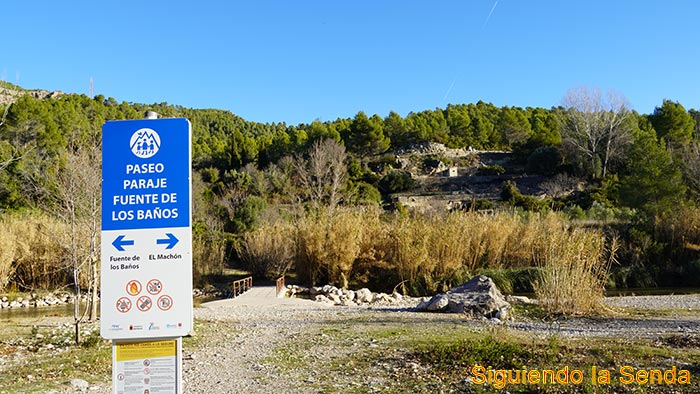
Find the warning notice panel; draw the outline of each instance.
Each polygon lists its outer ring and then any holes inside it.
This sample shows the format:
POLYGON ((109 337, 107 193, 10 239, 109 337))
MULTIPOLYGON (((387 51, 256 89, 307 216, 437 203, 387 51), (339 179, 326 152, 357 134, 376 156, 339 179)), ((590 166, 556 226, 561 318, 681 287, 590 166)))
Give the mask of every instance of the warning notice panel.
POLYGON ((178 358, 179 353, 176 339, 168 340, 136 342, 115 342, 113 353, 113 392, 118 394, 135 393, 176 393, 176 387, 178 380, 178 358))
POLYGON ((191 205, 191 126, 187 119, 108 121, 103 128, 101 283, 101 336, 107 339, 123 339, 187 336, 192 328, 192 258, 191 205))

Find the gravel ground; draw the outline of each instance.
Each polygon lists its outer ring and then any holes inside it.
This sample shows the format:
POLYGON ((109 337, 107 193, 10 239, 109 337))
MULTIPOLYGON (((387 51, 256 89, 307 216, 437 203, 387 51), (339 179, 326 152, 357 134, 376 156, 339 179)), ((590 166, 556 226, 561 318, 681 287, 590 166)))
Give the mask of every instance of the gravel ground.
MULTIPOLYGON (((195 308, 195 319, 205 322, 199 330, 195 325, 195 341, 201 341, 197 347, 183 350, 183 378, 185 393, 237 393, 314 392, 314 376, 300 376, 293 371, 280 371, 278 364, 269 361, 281 355, 274 350, 285 344, 293 344, 296 338, 302 335, 321 335, 321 328, 336 324, 354 324, 358 321, 389 321, 409 324, 416 320, 454 324, 457 318, 453 315, 411 312, 409 303, 389 308, 336 307, 308 300, 287 299, 271 305, 259 304, 240 305, 230 300, 222 300, 195 308)), ((544 336, 553 333, 568 337, 602 337, 651 338, 669 334, 700 335, 700 309, 700 295, 673 295, 669 296, 649 296, 617 297, 606 299, 609 306, 640 309, 665 310, 656 317, 635 318, 625 317, 597 318, 576 318, 554 322, 533 320, 506 322, 507 326, 515 330, 544 336)), ((89 393, 111 393, 111 388, 103 383, 89 387, 89 393)), ((486 321, 461 321, 461 323, 478 329, 494 324, 486 321)), ((355 377, 364 380, 362 384, 371 387, 374 383, 371 377, 355 377)), ((75 392, 68 388, 62 392, 75 392)), ((324 372, 319 364, 319 374, 324 372)))
POLYGON ((700 293, 691 295, 635 296, 609 297, 605 300, 607 305, 614 308, 628 308, 636 310, 657 310, 664 311, 659 316, 642 319, 617 316, 596 318, 574 318, 565 320, 513 322, 507 325, 513 329, 547 335, 554 333, 566 337, 614 337, 637 338, 653 338, 662 335, 700 335, 700 315, 684 313, 690 311, 700 311, 700 293))
MULTIPOLYGON (((265 307, 212 306, 196 310, 196 318, 221 322, 221 331, 212 347, 204 348, 186 355, 184 366, 186 392, 197 393, 226 392, 266 393, 310 389, 306 385, 315 382, 313 377, 301 377, 295 382, 277 379, 281 375, 272 364, 264 361, 274 356, 273 349, 289 341, 293 341, 296 335, 317 329, 319 325, 330 324, 334 322, 361 318, 371 321, 381 319, 401 320, 409 324, 412 319, 432 319, 437 323, 455 320, 453 315, 411 312, 409 303, 395 307, 374 308, 358 307, 334 307, 305 300, 296 300, 288 304, 265 307)), ((663 318, 578 318, 555 322, 535 321, 506 323, 513 329, 547 336, 553 332, 566 337, 606 337, 649 338, 672 334, 700 335, 700 316, 685 314, 676 319, 665 313, 663 318)), ((609 305, 617 307, 644 309, 700 310, 700 295, 617 297, 606 299, 609 305)), ((478 328, 494 323, 473 321, 463 323, 478 328)))
POLYGON ((606 298, 606 303, 611 306, 628 308, 651 309, 684 310, 700 310, 700 294, 692 294, 690 295, 674 295, 652 296, 634 296, 612 297, 606 298))

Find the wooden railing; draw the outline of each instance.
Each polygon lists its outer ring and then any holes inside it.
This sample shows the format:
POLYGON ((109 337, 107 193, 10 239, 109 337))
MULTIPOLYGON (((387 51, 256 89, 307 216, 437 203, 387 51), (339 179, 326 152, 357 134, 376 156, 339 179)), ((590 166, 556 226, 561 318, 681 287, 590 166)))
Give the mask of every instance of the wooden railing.
POLYGON ((281 292, 285 287, 285 279, 283 275, 276 280, 276 294, 279 298, 281 292))
POLYGON ((253 286, 252 280, 252 276, 246 278, 234 281, 232 284, 232 297, 234 298, 242 294, 253 286))

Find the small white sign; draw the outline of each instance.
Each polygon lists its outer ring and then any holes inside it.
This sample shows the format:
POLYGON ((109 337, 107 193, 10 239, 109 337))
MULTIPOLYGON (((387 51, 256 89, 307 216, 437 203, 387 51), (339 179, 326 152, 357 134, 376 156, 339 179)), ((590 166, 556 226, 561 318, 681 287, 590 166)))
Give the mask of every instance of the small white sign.
POLYGON ((191 292, 191 228, 166 228, 158 229, 104 231, 102 235, 103 264, 101 268, 104 278, 109 278, 109 283, 103 283, 101 301, 101 336, 107 339, 151 338, 185 336, 191 331, 193 322, 193 302, 191 292), (120 251, 117 246, 124 250, 120 251))

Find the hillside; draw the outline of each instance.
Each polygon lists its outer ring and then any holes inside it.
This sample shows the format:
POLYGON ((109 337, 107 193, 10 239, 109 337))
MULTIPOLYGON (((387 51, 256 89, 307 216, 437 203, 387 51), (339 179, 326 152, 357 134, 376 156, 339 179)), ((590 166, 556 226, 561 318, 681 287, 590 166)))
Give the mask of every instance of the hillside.
POLYGON ((515 183, 522 194, 532 196, 542 200, 546 198, 559 197, 569 194, 582 185, 578 181, 569 182, 556 196, 552 195, 552 179, 556 176, 547 176, 527 173, 525 167, 512 152, 498 151, 485 151, 470 149, 450 149, 439 143, 429 143, 397 151, 394 166, 400 170, 409 172, 416 185, 409 190, 392 194, 392 200, 411 210, 425 213, 468 209, 478 200, 483 207, 485 202, 498 202, 501 198, 501 191, 505 182, 509 181, 515 183))
MULTIPOLYGON (((99 195, 101 127, 108 120, 141 119, 146 110, 156 111, 163 117, 186 117, 193 126, 193 243, 199 246, 194 257, 195 277, 203 281, 240 259, 236 243, 264 225, 298 220, 298 212, 312 213, 330 206, 354 211, 360 206, 383 207, 382 228, 392 232, 394 212, 501 211, 525 219, 555 211, 562 219, 618 236, 623 244, 618 255, 620 277, 612 280, 626 286, 691 283, 697 270, 698 252, 687 245, 700 245, 698 198, 700 173, 700 114, 668 99, 650 115, 627 111, 580 112, 573 108, 538 108, 498 107, 490 103, 456 104, 401 116, 393 111, 384 117, 359 112, 352 118, 295 125, 249 122, 226 110, 186 108, 166 103, 142 104, 117 101, 113 98, 24 89, 5 83, 0 92, 6 103, 13 101, 0 128, 0 208, 9 244, 28 240, 27 230, 65 226, 65 188, 73 176, 85 176, 91 186, 82 191, 88 196, 99 195), (594 140, 577 131, 583 125, 598 132, 594 140), (18 212, 39 212, 45 216, 27 219, 18 212)), ((49 273, 49 267, 61 265, 64 255, 37 261, 26 250, 54 250, 56 239, 36 238, 32 247, 14 249, 1 263, 8 269, 0 275, 0 282, 40 288, 63 284, 70 274, 60 277, 49 273), (46 272, 37 274, 35 268, 43 266, 46 272)), ((347 262, 346 278, 371 279, 352 264, 371 264, 361 259, 347 262)), ((287 267, 294 267, 293 257, 287 257, 287 267)), ((298 232, 299 222, 290 227, 298 232)))

